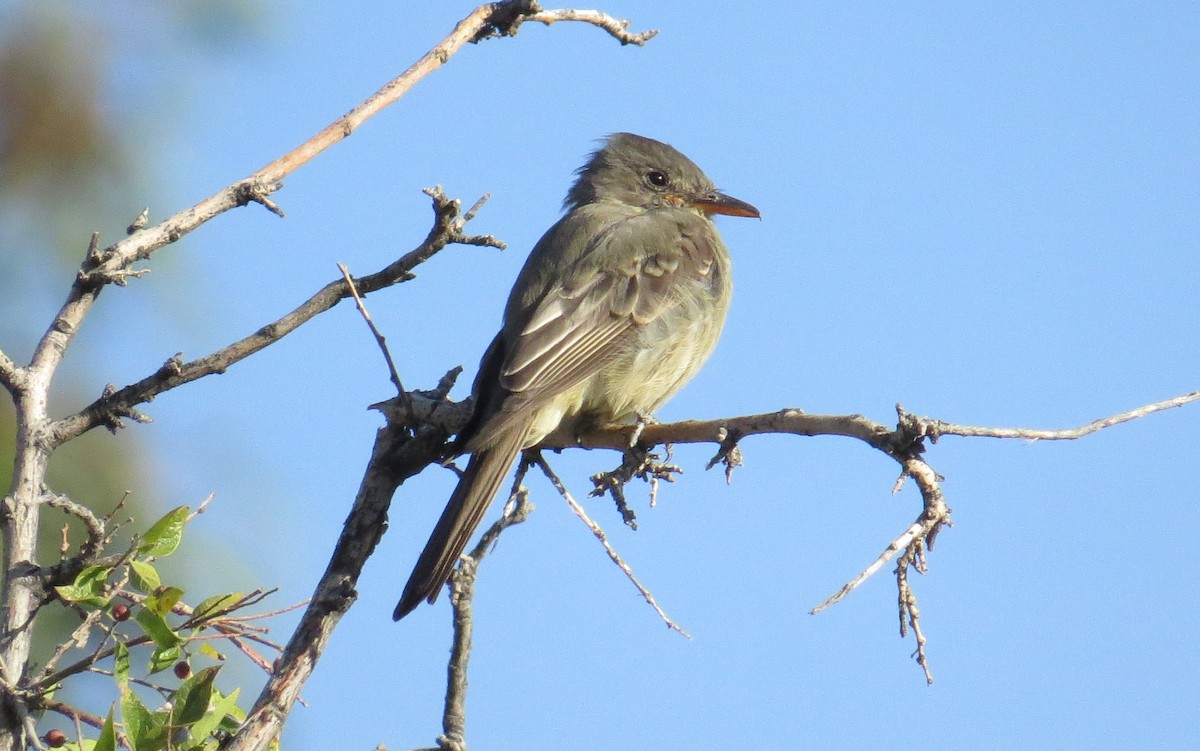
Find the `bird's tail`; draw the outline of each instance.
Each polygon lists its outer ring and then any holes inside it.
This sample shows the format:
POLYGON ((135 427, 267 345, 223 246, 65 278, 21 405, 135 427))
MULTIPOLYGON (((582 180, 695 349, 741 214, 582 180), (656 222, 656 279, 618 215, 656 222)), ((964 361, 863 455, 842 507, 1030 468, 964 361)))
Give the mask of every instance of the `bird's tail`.
POLYGON ((434 529, 412 572, 393 614, 393 619, 398 621, 417 607, 422 600, 434 602, 506 476, 524 440, 524 430, 510 430, 495 444, 472 454, 464 473, 434 529))

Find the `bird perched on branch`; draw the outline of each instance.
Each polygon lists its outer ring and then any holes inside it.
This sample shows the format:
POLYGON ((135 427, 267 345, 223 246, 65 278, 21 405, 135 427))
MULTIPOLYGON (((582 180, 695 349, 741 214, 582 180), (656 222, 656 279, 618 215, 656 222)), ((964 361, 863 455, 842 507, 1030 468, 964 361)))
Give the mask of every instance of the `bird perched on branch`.
POLYGON ((472 456, 410 577, 392 617, 398 621, 425 599, 433 603, 516 458, 561 426, 582 428, 645 419, 691 379, 711 354, 721 332, 731 298, 731 258, 710 218, 717 214, 758 218, 756 207, 722 193, 692 161, 667 144, 624 132, 609 137, 582 168, 564 203, 566 213, 536 244, 510 293, 501 330, 486 351, 473 387, 475 411, 456 441, 456 449, 472 456))

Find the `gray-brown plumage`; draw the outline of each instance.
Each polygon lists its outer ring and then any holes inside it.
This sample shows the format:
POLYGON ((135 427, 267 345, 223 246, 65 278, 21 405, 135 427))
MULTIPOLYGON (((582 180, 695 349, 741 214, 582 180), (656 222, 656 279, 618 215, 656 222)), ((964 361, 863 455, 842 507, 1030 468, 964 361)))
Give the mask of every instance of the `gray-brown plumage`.
POLYGON ((755 207, 721 193, 694 163, 667 144, 632 134, 611 135, 581 170, 565 201, 566 214, 537 243, 512 289, 501 329, 484 356, 474 386, 476 409, 456 444, 472 457, 415 567, 393 616, 398 621, 425 599, 433 603, 520 451, 535 445, 561 425, 602 425, 650 414, 693 377, 711 353, 721 332, 731 297, 730 257, 710 218, 713 214, 758 217, 755 207))

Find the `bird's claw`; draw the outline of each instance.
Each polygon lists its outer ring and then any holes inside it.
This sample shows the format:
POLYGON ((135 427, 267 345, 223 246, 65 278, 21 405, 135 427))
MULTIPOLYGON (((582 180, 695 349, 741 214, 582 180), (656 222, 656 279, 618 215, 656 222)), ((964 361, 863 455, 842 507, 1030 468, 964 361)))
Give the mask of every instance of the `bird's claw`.
POLYGON ((631 480, 637 478, 650 483, 650 504, 652 508, 656 503, 659 480, 674 482, 675 476, 683 471, 681 467, 670 463, 672 452, 671 446, 667 446, 665 457, 635 443, 625 450, 621 465, 611 471, 599 473, 591 477, 594 487, 590 495, 596 497, 611 494, 624 523, 634 529, 637 528, 635 513, 629 506, 624 493, 624 486, 631 480))

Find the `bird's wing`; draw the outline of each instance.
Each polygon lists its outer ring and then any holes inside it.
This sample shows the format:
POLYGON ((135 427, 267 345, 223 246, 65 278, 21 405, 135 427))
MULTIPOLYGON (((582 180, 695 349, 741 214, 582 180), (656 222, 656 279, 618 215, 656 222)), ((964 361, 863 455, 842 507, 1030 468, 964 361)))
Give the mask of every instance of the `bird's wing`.
POLYGON ((629 345, 628 332, 655 320, 676 301, 680 285, 696 284, 711 276, 716 257, 707 221, 692 213, 659 211, 641 213, 615 223, 590 241, 587 247, 559 276, 533 308, 518 336, 507 345, 499 380, 503 388, 529 406, 537 406, 593 375, 629 345))

